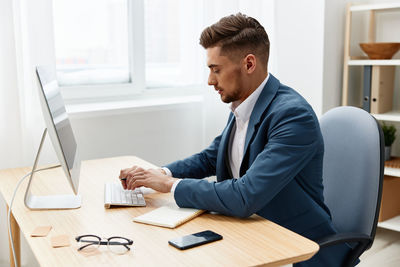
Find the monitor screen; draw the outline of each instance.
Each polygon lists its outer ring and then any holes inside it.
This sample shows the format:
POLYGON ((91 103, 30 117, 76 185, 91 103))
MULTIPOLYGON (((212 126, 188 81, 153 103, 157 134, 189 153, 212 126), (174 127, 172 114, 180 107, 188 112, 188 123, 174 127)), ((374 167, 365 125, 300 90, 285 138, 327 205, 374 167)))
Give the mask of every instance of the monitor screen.
POLYGON ((41 89, 39 94, 42 106, 43 115, 45 120, 47 129, 53 144, 56 153, 65 173, 70 181, 75 193, 76 193, 78 185, 78 177, 79 173, 75 174, 74 169, 79 165, 77 161, 77 145, 64 103, 62 96, 57 83, 55 69, 51 67, 37 67, 37 73, 41 89))

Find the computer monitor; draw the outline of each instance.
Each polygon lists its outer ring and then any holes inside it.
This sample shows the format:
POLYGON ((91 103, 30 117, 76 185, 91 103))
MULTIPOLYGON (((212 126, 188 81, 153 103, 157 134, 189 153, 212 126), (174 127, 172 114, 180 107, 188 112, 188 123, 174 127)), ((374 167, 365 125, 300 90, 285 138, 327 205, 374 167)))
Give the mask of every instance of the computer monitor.
POLYGON ((81 201, 78 192, 80 169, 80 159, 78 153, 78 148, 69 119, 66 110, 62 96, 60 92, 56 78, 56 72, 54 67, 44 66, 38 66, 36 70, 39 83, 39 97, 41 104, 43 115, 47 129, 43 133, 42 139, 35 162, 25 197, 25 202, 26 206, 32 209, 56 209, 79 208, 81 201), (35 196, 30 193, 30 185, 36 168, 40 153, 46 133, 49 134, 55 152, 66 177, 75 195, 62 195, 40 196, 35 196))

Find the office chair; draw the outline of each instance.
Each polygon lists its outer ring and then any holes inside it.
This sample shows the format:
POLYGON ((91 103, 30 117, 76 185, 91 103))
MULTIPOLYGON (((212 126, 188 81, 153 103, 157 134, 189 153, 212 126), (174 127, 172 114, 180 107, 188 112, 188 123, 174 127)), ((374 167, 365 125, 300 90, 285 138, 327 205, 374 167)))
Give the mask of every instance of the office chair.
POLYGON ((320 125, 325 145, 325 151, 323 165, 323 178, 325 203, 330 209, 333 223, 337 230, 337 234, 325 237, 317 241, 322 248, 346 242, 353 248, 346 257, 343 266, 354 266, 362 253, 371 247, 375 236, 381 200, 384 166, 384 140, 383 133, 379 124, 368 112, 354 107, 344 106, 331 109, 321 117, 320 125))

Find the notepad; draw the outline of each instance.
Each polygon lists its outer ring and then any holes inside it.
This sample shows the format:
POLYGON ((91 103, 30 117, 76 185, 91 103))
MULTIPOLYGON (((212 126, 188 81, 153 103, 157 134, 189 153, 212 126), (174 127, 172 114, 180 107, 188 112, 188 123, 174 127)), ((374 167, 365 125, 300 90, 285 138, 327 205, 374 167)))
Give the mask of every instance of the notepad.
POLYGON ((39 226, 35 228, 31 234, 31 237, 43 237, 47 236, 50 231, 52 228, 52 226, 39 226))
POLYGON ((203 210, 188 208, 179 208, 174 202, 165 206, 161 207, 149 212, 134 218, 133 221, 136 222, 148 224, 170 228, 174 228, 190 220, 203 213, 205 211, 203 210))

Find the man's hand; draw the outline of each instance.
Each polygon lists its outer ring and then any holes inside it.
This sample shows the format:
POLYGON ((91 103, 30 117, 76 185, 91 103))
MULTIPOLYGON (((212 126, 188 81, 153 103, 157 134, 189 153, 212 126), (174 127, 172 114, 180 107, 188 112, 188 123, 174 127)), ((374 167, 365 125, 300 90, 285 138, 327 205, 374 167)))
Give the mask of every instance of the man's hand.
POLYGON ((126 178, 126 180, 121 180, 122 186, 126 189, 133 190, 138 187, 143 186, 151 188, 157 191, 165 193, 170 192, 173 184, 177 179, 166 175, 164 170, 160 169, 152 169, 144 170, 143 168, 136 166, 132 166, 134 167, 122 170, 121 169, 120 178, 126 178))
POLYGON ((130 172, 134 172, 138 167, 139 169, 139 166, 135 166, 135 165, 130 168, 122 169, 120 172, 119 178, 124 189, 127 189, 127 176, 130 172))

